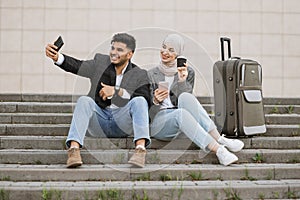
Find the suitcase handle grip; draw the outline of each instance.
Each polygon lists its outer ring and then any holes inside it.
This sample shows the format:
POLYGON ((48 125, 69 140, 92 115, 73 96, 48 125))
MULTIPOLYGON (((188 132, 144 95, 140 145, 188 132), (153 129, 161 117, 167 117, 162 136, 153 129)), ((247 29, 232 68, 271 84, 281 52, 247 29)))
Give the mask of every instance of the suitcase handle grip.
POLYGON ((228 50, 228 59, 231 58, 231 49, 230 40, 231 42, 230 38, 225 37, 221 37, 220 39, 221 43, 221 57, 223 62, 225 60, 224 49, 224 42, 227 42, 228 50))
POLYGON ((235 57, 237 56, 233 57, 230 57, 230 59, 237 59, 238 60, 242 58, 240 57, 235 57))

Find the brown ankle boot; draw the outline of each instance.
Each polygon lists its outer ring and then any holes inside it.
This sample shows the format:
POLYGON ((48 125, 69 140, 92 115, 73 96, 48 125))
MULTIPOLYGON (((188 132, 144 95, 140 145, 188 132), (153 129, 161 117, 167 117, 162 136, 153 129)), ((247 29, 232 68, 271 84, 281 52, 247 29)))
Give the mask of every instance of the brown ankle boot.
POLYGON ((78 148, 69 148, 68 153, 67 168, 74 168, 82 165, 82 160, 80 154, 80 149, 78 148))
POLYGON ((145 165, 146 150, 141 148, 136 148, 134 153, 133 155, 128 162, 129 163, 135 165, 135 166, 143 168, 145 165))

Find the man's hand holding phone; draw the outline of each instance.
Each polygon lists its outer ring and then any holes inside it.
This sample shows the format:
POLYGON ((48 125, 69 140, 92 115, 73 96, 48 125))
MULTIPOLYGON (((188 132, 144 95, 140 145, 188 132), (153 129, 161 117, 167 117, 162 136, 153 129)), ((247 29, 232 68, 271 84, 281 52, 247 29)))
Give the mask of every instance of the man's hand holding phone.
POLYGON ((163 101, 168 97, 169 93, 169 83, 167 82, 159 82, 158 89, 157 88, 154 92, 154 102, 158 104, 162 102, 163 101))
POLYGON ((55 62, 57 62, 58 58, 58 52, 60 49, 64 44, 63 40, 62 39, 60 35, 57 40, 53 43, 55 44, 49 44, 47 45, 45 50, 46 52, 46 56, 50 58, 55 62))

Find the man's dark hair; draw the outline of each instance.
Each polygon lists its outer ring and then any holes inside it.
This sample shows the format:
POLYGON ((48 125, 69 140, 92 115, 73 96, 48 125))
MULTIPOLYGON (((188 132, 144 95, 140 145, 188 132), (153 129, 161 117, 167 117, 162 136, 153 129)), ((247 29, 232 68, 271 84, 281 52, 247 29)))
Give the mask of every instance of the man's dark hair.
POLYGON ((134 52, 136 47, 136 41, 134 37, 126 33, 116 33, 113 37, 111 41, 111 45, 114 42, 119 42, 123 43, 127 45, 127 49, 128 48, 134 52))

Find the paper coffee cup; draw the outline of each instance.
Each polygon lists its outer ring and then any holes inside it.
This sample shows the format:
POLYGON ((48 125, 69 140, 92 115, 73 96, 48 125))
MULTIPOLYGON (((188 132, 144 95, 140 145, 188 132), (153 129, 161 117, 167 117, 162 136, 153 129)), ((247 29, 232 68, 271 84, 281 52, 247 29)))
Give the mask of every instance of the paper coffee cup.
POLYGON ((183 56, 178 56, 177 59, 177 67, 183 67, 186 65, 183 65, 187 62, 187 58, 183 56))

